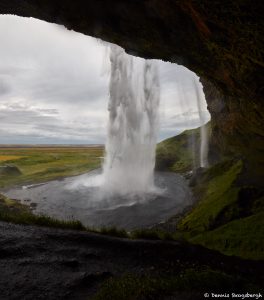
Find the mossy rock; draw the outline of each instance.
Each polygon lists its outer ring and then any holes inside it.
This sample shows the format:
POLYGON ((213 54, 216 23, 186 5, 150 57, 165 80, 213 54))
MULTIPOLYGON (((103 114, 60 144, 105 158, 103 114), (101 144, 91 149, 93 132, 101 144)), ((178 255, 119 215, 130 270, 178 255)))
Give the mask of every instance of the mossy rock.
POLYGON ((235 220, 228 223, 214 230, 206 232, 202 234, 196 236, 189 241, 195 244, 199 244, 210 249, 217 250, 227 255, 234 255, 242 257, 245 259, 264 260, 264 244, 263 240, 264 232, 264 211, 245 218, 235 220))
POLYGON ((17 176, 22 175, 22 173, 18 167, 14 165, 7 165, 3 166, 0 166, 0 176, 17 176))
MULTIPOLYGON (((215 177, 211 178, 212 169, 203 175, 202 175, 198 185, 195 189, 195 192, 201 199, 190 213, 184 217, 181 221, 179 225, 179 230, 184 230, 196 232, 202 232, 210 229, 212 225, 217 217, 222 211, 226 207, 236 202, 239 189, 234 184, 234 182, 241 171, 242 165, 241 161, 234 162, 230 161, 228 170, 223 171, 222 174, 217 174, 215 177)), ((218 168, 214 168, 216 172, 218 168)))
POLYGON ((240 178, 244 164, 242 160, 237 160, 233 159, 222 162, 202 172, 199 177, 194 183, 193 188, 194 194, 199 200, 186 215, 179 221, 177 229, 190 243, 199 244, 205 247, 219 251, 227 255, 235 255, 247 259, 264 260, 263 226, 264 200, 263 190, 253 186, 246 185, 241 185, 240 178))

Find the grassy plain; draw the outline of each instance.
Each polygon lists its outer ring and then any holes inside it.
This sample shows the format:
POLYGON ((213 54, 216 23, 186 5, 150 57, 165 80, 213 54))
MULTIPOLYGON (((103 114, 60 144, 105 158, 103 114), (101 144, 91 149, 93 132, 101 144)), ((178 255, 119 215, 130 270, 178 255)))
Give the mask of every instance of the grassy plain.
POLYGON ((84 173, 93 169, 100 167, 104 149, 102 146, 94 147, 68 147, 0 147, 0 166, 9 165, 15 166, 20 170, 22 174, 18 176, 14 176, 13 174, 0 176, 0 188, 6 188, 15 185, 30 183, 36 183, 60 178, 68 176, 73 176, 84 173))

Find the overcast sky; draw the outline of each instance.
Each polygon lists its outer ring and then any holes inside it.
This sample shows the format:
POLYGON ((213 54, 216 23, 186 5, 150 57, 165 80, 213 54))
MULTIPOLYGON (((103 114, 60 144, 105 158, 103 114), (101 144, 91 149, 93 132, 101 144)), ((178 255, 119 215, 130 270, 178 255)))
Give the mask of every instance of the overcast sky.
MULTIPOLYGON (((30 18, 0 15, 0 144, 45 143, 85 144, 90 143, 105 143, 108 114, 107 108, 109 75, 105 71, 108 58, 105 44, 91 37, 65 29, 64 27, 30 18)), ((199 126, 200 122, 197 109, 197 103, 193 81, 198 79, 194 73, 179 65, 159 61, 161 88, 160 129, 159 140, 175 135, 188 128, 193 128, 199 126)), ((203 98, 202 106, 204 122, 209 120, 209 116, 201 87, 200 92, 203 98)))

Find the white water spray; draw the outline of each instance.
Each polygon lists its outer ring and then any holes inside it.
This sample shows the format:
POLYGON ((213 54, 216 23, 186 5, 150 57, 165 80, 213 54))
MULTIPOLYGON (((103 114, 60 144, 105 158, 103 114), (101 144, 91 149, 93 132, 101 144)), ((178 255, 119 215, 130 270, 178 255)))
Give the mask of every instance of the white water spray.
POLYGON ((201 125, 200 128, 200 167, 204 168, 208 167, 208 131, 206 126, 202 108, 202 103, 204 102, 204 98, 203 100, 201 94, 201 89, 199 89, 199 86, 196 78, 195 77, 193 81, 194 83, 195 93, 196 95, 198 112, 201 125))
POLYGON ((103 182, 102 190, 108 194, 136 194, 149 192, 154 189, 154 176, 155 154, 158 124, 158 110, 160 97, 159 80, 157 66, 154 61, 147 61, 130 56, 119 46, 111 45, 110 52, 111 72, 109 89, 110 93, 108 111, 109 109, 109 116, 108 133, 106 147, 106 155, 103 167, 103 182))

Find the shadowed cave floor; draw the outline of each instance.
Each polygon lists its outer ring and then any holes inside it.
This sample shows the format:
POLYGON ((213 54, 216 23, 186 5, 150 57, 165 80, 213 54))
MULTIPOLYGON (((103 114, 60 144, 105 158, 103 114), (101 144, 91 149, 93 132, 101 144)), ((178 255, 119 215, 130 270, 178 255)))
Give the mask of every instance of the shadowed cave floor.
MULTIPOLYGON (((1 300, 26 299, 90 299, 96 292, 102 283, 112 276, 118 276, 128 272, 139 275, 157 275, 161 274, 176 275, 182 270, 189 267, 193 268, 206 266, 232 274, 238 274, 257 281, 263 279, 264 262, 245 261, 232 257, 226 257, 218 253, 204 248, 183 243, 158 241, 132 240, 115 238, 91 233, 30 226, 16 225, 0 221, 0 290, 1 300)), ((186 298, 177 297, 177 299, 190 299, 186 298)), ((175 299, 170 297, 161 299, 175 299)))

